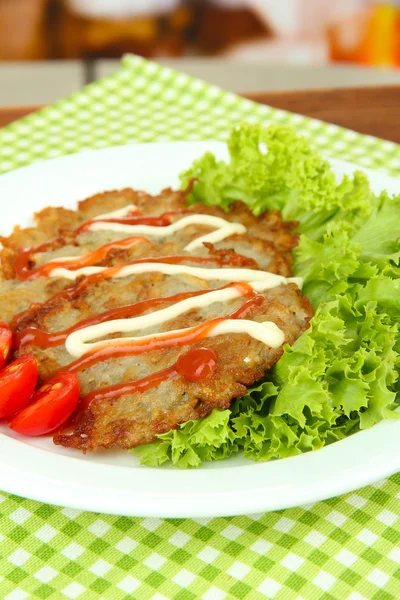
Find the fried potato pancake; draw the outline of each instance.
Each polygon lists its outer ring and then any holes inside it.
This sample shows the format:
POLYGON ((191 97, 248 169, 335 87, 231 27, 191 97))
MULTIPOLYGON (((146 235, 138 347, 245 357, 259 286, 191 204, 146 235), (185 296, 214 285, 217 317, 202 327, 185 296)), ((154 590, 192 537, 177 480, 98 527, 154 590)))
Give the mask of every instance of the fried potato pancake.
MULTIPOLYGON (((278 211, 267 212, 256 218, 241 201, 234 203, 228 212, 200 204, 187 206, 187 191, 163 190, 157 197, 125 188, 121 191, 103 193, 80 202, 76 211, 49 207, 35 215, 37 227, 25 229, 16 228, 8 238, 0 238, 3 247, 0 253, 0 312, 2 320, 11 322, 20 344, 14 356, 32 353, 37 358, 41 383, 61 370, 73 370, 76 360, 66 348, 65 341, 72 331, 83 328, 92 320, 112 321, 121 310, 134 315, 139 303, 157 301, 139 313, 142 317, 176 304, 176 296, 220 289, 224 284, 217 275, 221 269, 239 269, 263 271, 287 277, 291 277, 292 251, 298 241, 294 223, 284 223, 278 211), (214 230, 207 224, 192 223, 169 236, 148 237, 129 247, 112 247, 131 234, 105 229, 93 231, 81 227, 85 222, 133 204, 142 215, 159 216, 168 213, 172 224, 189 215, 206 215, 245 225, 245 232, 232 234, 214 243, 206 242, 189 252, 185 246, 214 230), (72 280, 62 276, 29 276, 50 262, 69 257, 85 257, 106 245, 112 245, 96 263, 95 267, 116 268, 140 261, 168 261, 170 257, 179 257, 180 265, 214 270, 215 278, 182 273, 173 275, 159 272, 145 272, 128 276, 92 279, 82 276, 72 280), (21 251, 40 246, 29 255, 28 276, 21 279, 19 268, 21 251)), ((58 432, 54 437, 54 443, 84 451, 100 448, 130 448, 153 441, 157 435, 175 428, 187 420, 204 418, 215 408, 227 408, 233 399, 244 394, 283 354, 283 344, 274 349, 244 332, 223 334, 190 343, 150 349, 135 355, 113 355, 78 369, 82 398, 108 387, 145 379, 176 364, 180 356, 192 349, 208 347, 218 358, 214 373, 199 381, 189 381, 177 375, 160 382, 158 386, 113 397, 99 397, 88 403, 82 402, 79 417, 72 433, 58 432)), ((258 304, 248 310, 244 319, 262 323, 270 320, 284 333, 284 343, 293 344, 310 323, 312 308, 295 283, 284 282, 258 294, 258 304)), ((240 309, 246 299, 241 296, 190 310, 159 324, 140 327, 135 336, 155 336, 173 331, 194 328, 213 319, 227 318, 240 309)), ((132 333, 117 332, 101 336, 102 341, 116 340, 116 345, 132 333)))

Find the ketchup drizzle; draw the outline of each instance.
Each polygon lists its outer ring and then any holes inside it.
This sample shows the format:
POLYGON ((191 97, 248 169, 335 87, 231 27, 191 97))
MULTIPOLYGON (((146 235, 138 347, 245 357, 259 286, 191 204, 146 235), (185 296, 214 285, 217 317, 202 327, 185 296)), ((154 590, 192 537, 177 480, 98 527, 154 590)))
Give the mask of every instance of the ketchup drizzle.
MULTIPOLYGON (((122 240, 109 243, 86 255, 77 257, 76 261, 54 261, 35 268, 30 268, 33 256, 38 253, 44 252, 50 248, 60 237, 33 248, 27 248, 20 251, 15 260, 15 267, 16 277, 21 280, 28 280, 47 275, 55 268, 67 266, 72 270, 86 266, 94 265, 104 259, 111 250, 119 248, 128 248, 134 245, 134 240, 143 241, 151 244, 150 240, 142 236, 134 236, 122 240)), ((191 212, 186 209, 181 209, 173 211, 169 211, 159 216, 148 216, 140 214, 137 210, 134 215, 127 215, 126 217, 105 219, 93 219, 85 222, 77 229, 73 233, 75 236, 89 229, 93 223, 103 222, 133 224, 139 225, 140 224, 156 226, 167 226, 171 224, 171 218, 176 215, 191 212)))
POLYGON ((119 249, 126 249, 134 246, 141 242, 151 244, 150 240, 142 236, 134 236, 117 241, 108 243, 85 255, 81 256, 77 256, 75 260, 67 261, 60 260, 51 261, 32 269, 29 268, 32 254, 38 251, 35 249, 30 249, 22 251, 18 256, 16 260, 15 267, 17 277, 21 280, 31 280, 41 276, 48 276, 50 272, 59 267, 66 268, 73 270, 84 267, 91 266, 102 261, 112 250, 119 249))
MULTIPOLYGON (((118 346, 104 346, 86 354, 62 370, 78 372, 108 358, 142 354, 154 350, 173 346, 178 347, 202 341, 215 326, 227 319, 241 319, 265 300, 264 296, 255 292, 248 283, 230 283, 220 289, 236 286, 247 299, 241 307, 226 317, 215 318, 188 329, 184 332, 166 332, 161 338, 131 342, 120 341, 118 346)), ((84 412, 93 401, 118 398, 126 394, 141 393, 158 386, 163 382, 175 376, 179 376, 186 381, 193 383, 199 382, 210 376, 217 368, 218 358, 214 350, 202 347, 192 349, 180 355, 178 359, 172 366, 133 382, 122 383, 95 390, 83 398, 79 407, 79 413, 84 412)), ((57 346, 63 343, 71 332, 88 326, 119 318, 127 318, 137 315, 166 302, 175 302, 207 293, 213 290, 197 290, 160 298, 155 298, 110 310, 80 321, 68 329, 51 333, 32 327, 26 328, 15 335, 15 347, 31 344, 45 348, 57 346)), ((112 250, 129 248, 140 242, 153 243, 143 236, 134 236, 106 244, 84 256, 77 256, 75 261, 54 261, 31 269, 33 255, 48 250, 54 243, 54 239, 35 248, 27 248, 17 255, 15 263, 16 276, 22 281, 48 275, 54 268, 63 267, 73 270, 100 263, 112 250)), ((138 211, 120 218, 92 219, 84 223, 73 232, 76 235, 89 230, 93 223, 104 222, 162 227, 170 225, 173 215, 191 212, 186 209, 166 212, 159 216, 144 216, 138 211)), ((118 265, 80 279, 77 284, 60 292, 53 297, 75 298, 90 284, 113 277, 127 265, 118 265)), ((128 264, 153 263, 178 264, 183 262, 228 264, 236 264, 228 257, 167 256, 159 258, 151 257, 136 260, 128 264)), ((29 309, 18 316, 29 314, 29 309)))
MULTIPOLYGON (((18 332, 14 336, 13 348, 17 349, 28 344, 43 348, 55 347, 63 344, 68 336, 75 331, 93 325, 116 319, 125 318, 129 318, 143 313, 162 304, 170 302, 178 302, 192 297, 199 296, 214 290, 205 290, 191 291, 179 293, 169 296, 153 298, 128 305, 109 310, 82 320, 68 328, 57 332, 48 332, 38 328, 33 327, 29 327, 18 332)), ((218 289, 224 289, 228 287, 233 287, 231 283, 218 289)))
MULTIPOLYGON (((126 264, 110 267, 100 272, 82 277, 76 284, 62 290, 51 297, 48 301, 53 301, 58 298, 63 298, 71 300, 77 298, 90 284, 94 284, 113 277, 124 267, 136 264, 145 263, 178 264, 185 262, 192 262, 200 264, 217 264, 222 266, 232 264, 236 265, 235 258, 232 262, 229 257, 226 258, 212 257, 181 256, 177 255, 157 258, 153 257, 148 257, 136 260, 126 264)), ((15 315, 12 321, 12 329, 15 330, 21 319, 30 315, 33 306, 40 306, 40 303, 34 303, 31 307, 24 311, 15 315)), ((25 334, 34 335, 32 330, 37 328, 29 328, 23 331, 18 334, 15 342, 18 348, 25 334)), ((37 336, 42 340, 39 347, 46 347, 45 337, 37 336)), ((30 343, 29 339, 24 343, 30 343)), ((59 345, 55 343, 51 346, 59 345)), ((46 305, 45 301, 42 306, 46 305)), ((73 331, 72 329, 67 335, 73 331)))
MULTIPOLYGON (((226 317, 222 317, 211 319, 205 322, 181 332, 168 332, 156 339, 146 339, 134 341, 119 341, 119 345, 105 345, 85 354, 62 369, 64 371, 68 371, 77 373, 92 366, 97 363, 113 358, 138 355, 157 350, 170 347, 179 347, 196 343, 205 339, 210 331, 218 324, 228 319, 238 319, 243 318, 251 311, 265 300, 264 296, 255 292, 249 285, 252 297, 245 302, 240 308, 226 317)), ((249 291, 246 295, 251 295, 249 291)))
POLYGON ((218 363, 218 357, 215 351, 210 348, 194 348, 181 355, 173 365, 141 379, 131 382, 118 384, 101 388, 90 393, 83 398, 79 406, 79 413, 85 412, 91 403, 98 400, 111 399, 116 399, 124 395, 136 393, 141 393, 159 386, 163 382, 177 375, 181 376, 185 380, 192 383, 197 383, 209 377, 216 370, 218 363))

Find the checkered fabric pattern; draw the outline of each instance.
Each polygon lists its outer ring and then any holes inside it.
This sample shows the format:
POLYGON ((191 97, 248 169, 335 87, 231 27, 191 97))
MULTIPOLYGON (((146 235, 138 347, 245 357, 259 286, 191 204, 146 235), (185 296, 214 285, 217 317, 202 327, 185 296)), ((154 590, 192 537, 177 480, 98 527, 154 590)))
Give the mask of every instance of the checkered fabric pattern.
MULTIPOLYGON (((60 508, 5 494, 0 496, 0 598, 6 600, 42 599, 181 600, 263 599, 290 600, 399 600, 400 593, 400 474, 353 493, 313 505, 265 514, 226 518, 190 520, 116 517, 60 508)), ((322 152, 396 175, 400 174, 400 146, 251 102, 194 79, 136 57, 125 57, 116 74, 89 86, 73 96, 0 131, 0 173, 37 161, 86 149, 135 142, 211 139, 225 139, 231 127, 242 120, 289 124, 307 136, 322 152)))

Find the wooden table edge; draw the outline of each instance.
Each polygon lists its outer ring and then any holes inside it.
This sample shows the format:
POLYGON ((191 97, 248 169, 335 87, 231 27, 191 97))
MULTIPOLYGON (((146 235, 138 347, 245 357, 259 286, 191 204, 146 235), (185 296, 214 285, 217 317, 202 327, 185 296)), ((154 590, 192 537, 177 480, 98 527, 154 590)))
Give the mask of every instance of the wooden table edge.
POLYGON ((276 90, 266 91, 264 90, 248 92, 243 93, 239 92, 238 95, 250 99, 266 96, 275 98, 285 96, 307 96, 319 94, 352 93, 359 94, 359 93, 376 91, 381 92, 400 92, 400 69, 399 71, 399 85, 389 84, 379 86, 373 85, 361 85, 338 87, 316 87, 304 89, 293 90, 276 90))

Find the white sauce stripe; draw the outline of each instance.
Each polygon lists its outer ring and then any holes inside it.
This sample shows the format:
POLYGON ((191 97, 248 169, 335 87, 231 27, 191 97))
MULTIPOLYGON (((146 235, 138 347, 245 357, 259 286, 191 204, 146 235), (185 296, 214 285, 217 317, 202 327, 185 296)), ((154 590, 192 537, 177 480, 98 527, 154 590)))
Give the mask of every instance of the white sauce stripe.
POLYGON ((218 242, 234 234, 246 233, 246 229, 242 224, 236 223, 232 223, 221 218, 209 215, 193 214, 182 218, 170 225, 160 227, 147 225, 133 225, 118 223, 109 223, 105 222, 93 223, 88 226, 89 231, 107 230, 121 233, 138 234, 153 237, 167 237, 190 225, 205 225, 217 229, 217 231, 199 237, 188 244, 184 249, 190 251, 201 246, 205 242, 209 242, 213 243, 218 242))
MULTIPOLYGON (((92 266, 74 270, 72 271, 65 268, 59 267, 54 269, 49 272, 48 277, 60 277, 65 278, 70 280, 74 280, 80 276, 85 274, 85 276, 101 272, 106 269, 104 267, 92 266)), ((57 262, 58 262, 62 259, 58 259, 57 262)), ((66 258, 72 258, 71 256, 66 258)))
MULTIPOLYGON (((280 282, 270 286, 272 287, 287 282, 294 282, 301 288, 302 282, 302 278, 288 278, 260 270, 233 268, 210 268, 192 267, 185 265, 180 265, 160 263, 135 263, 137 264, 126 265, 113 275, 113 278, 121 278, 139 274, 155 272, 173 276, 176 275, 187 275, 207 280, 234 282, 238 282, 242 281, 247 282, 267 280, 271 282, 280 282)), ((83 275, 85 276, 104 272, 108 267, 91 266, 78 269, 73 271, 60 267, 54 269, 48 274, 52 277, 62 277, 73 280, 83 275)))
POLYGON ((184 249, 187 251, 191 251, 199 247, 205 243, 210 243, 214 244, 219 242, 229 237, 234 234, 241 234, 246 232, 246 228, 240 224, 229 224, 228 226, 220 228, 215 231, 200 237, 187 244, 184 249))
POLYGON ((276 348, 282 345, 285 340, 285 334, 273 321, 258 322, 240 319, 227 319, 218 324, 212 329, 207 337, 214 337, 219 335, 237 333, 245 333, 249 335, 253 338, 272 348, 276 348))
MULTIPOLYGON (((113 320, 83 328, 70 334, 66 340, 65 345, 68 352, 71 356, 80 357, 89 351, 105 343, 104 342, 86 343, 92 340, 116 333, 128 333, 162 324, 187 312, 208 306, 217 302, 226 302, 244 295, 236 286, 224 289, 212 291, 196 297, 188 298, 166 308, 144 315, 130 318, 113 320)), ((275 275, 264 273, 264 279, 250 285, 255 291, 260 292, 276 287, 283 283, 281 277, 275 275)), ((123 338, 124 341, 129 340, 145 339, 153 336, 145 336, 141 338, 123 338)), ((105 342, 113 344, 117 344, 119 340, 112 339, 105 342)), ((162 334, 154 334, 154 337, 162 334)))
POLYGON ((101 220, 109 218, 119 218, 124 217, 132 213, 136 213, 139 210, 137 206, 133 204, 129 204, 121 208, 109 213, 101 214, 89 220, 101 220))
MULTIPOLYGON (((116 346, 126 343, 144 342, 188 334, 196 328, 193 327, 143 336, 120 338, 93 342, 89 340, 97 339, 116 333, 127 333, 156 326, 175 318, 188 311, 208 306, 216 302, 226 302, 244 295, 236 286, 225 289, 212 291, 203 295, 186 299, 176 304, 152 313, 132 318, 109 321, 81 329, 68 336, 65 346, 71 356, 78 358, 91 351, 108 346, 116 346)), ((202 246, 203 242, 217 243, 232 235, 245 233, 246 229, 242 224, 230 222, 218 217, 208 215, 194 214, 182 218, 167 226, 159 227, 140 224, 135 225, 107 222, 106 219, 120 218, 138 211, 137 207, 132 204, 117 210, 94 217, 86 228, 91 231, 107 230, 116 232, 165 238, 172 235, 190 225, 205 225, 216 230, 195 239, 186 246, 184 250, 191 251, 202 246)), ((112 277, 119 278, 144 273, 156 272, 168 275, 187 275, 206 280, 250 283, 254 290, 260 292, 291 282, 296 283, 300 289, 302 285, 302 278, 287 278, 263 271, 248 269, 223 268, 213 269, 161 263, 139 263, 123 266, 112 277)), ((272 348, 276 348, 283 344, 286 337, 273 321, 261 323, 243 319, 225 319, 212 328, 205 337, 236 333, 244 333, 272 348)), ((79 277, 104 272, 108 267, 90 266, 75 270, 57 267, 48 274, 52 277, 62 277, 73 280, 79 277)), ((48 262, 62 261, 67 263, 80 257, 73 256, 54 259, 48 262)))
MULTIPOLYGON (((204 339, 230 333, 243 333, 249 335, 255 339, 272 348, 276 348, 283 344, 285 337, 284 333, 277 327, 275 323, 267 321, 263 323, 241 319, 227 319, 219 323, 212 329, 206 335, 204 339)), ((127 342, 134 343, 138 342, 142 343, 147 341, 151 342, 156 340, 169 339, 171 335, 189 334, 196 328, 192 327, 183 329, 137 337, 116 338, 84 345, 86 352, 111 346, 117 347, 127 342)), ((82 356, 82 353, 76 356, 82 356)))

